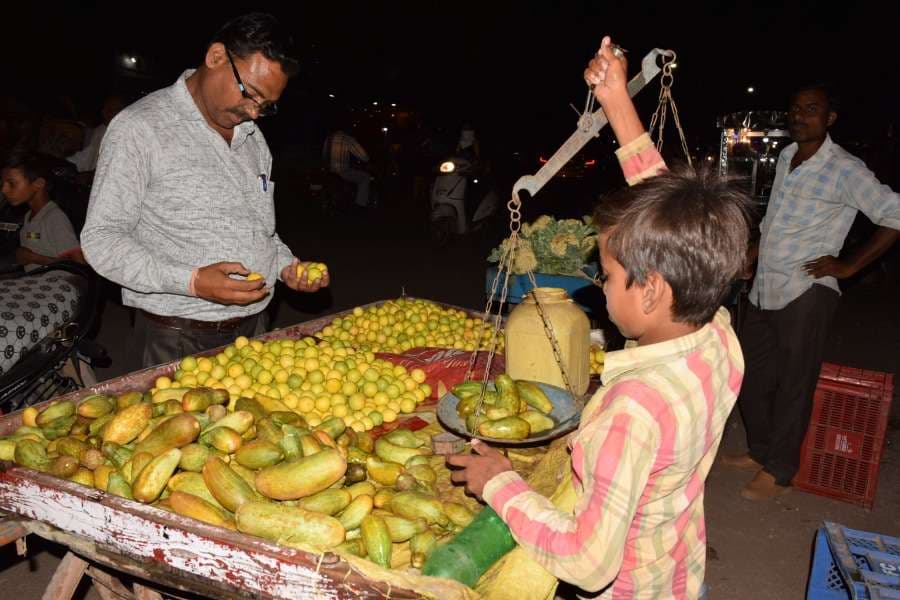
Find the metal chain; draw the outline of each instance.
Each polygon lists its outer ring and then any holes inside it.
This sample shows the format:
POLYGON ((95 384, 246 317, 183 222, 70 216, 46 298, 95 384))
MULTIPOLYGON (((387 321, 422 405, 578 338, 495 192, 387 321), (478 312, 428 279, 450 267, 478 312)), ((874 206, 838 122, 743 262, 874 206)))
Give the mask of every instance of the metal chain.
MULTIPOLYGON (((470 433, 474 434, 478 426, 482 411, 488 383, 500 333, 502 321, 502 311, 507 299, 509 287, 509 281, 519 243, 519 234, 521 227, 521 201, 518 194, 514 192, 511 200, 506 204, 510 214, 510 234, 507 252, 501 255, 496 276, 492 282, 491 291, 486 306, 482 323, 486 327, 491 313, 501 277, 503 277, 503 283, 496 315, 494 315, 494 326, 488 348, 488 353, 482 378, 482 388, 474 411, 475 417, 470 433)), ((471 380, 480 351, 476 348, 470 358, 465 380, 471 380)))
POLYGON ((552 323, 546 315, 535 291, 537 287, 533 272, 529 271, 528 275, 533 287, 530 293, 534 299, 538 313, 541 319, 555 359, 559 368, 566 390, 572 395, 573 399, 576 398, 568 373, 566 365, 565 366, 552 323))
POLYGON ((692 161, 676 104, 671 91, 674 82, 673 65, 676 64, 677 56, 673 51, 669 54, 663 55, 663 63, 660 81, 661 85, 657 109, 652 116, 648 132, 652 138, 655 128, 659 126, 656 148, 661 153, 664 145, 664 135, 668 111, 668 107, 671 106, 673 119, 680 138, 681 145, 688 164, 692 166, 692 161))

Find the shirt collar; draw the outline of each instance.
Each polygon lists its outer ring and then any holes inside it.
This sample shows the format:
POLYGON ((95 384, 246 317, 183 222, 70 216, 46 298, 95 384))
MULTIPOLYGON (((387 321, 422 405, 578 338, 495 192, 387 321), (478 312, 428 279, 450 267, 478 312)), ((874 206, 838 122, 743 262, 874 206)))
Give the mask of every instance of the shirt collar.
MULTIPOLYGON (((186 69, 172 87, 172 96, 177 110, 186 119, 193 120, 206 121, 196 104, 186 85, 186 80, 195 73, 196 69, 186 69)), ((247 137, 255 132, 256 128, 255 122, 251 120, 240 124, 235 127, 231 146, 237 148, 245 141, 247 137)))
MULTIPOLYGON (((831 139, 830 134, 826 134, 826 139, 813 156, 803 163, 804 165, 813 164, 824 161, 830 156, 835 145, 831 139)), ((787 161, 791 161, 799 148, 798 144, 795 142, 785 148, 781 155, 781 159, 787 161)))
POLYGON ((712 322, 705 325, 693 333, 670 340, 645 346, 635 346, 606 354, 602 378, 603 385, 608 386, 612 381, 629 372, 645 368, 657 364, 669 362, 688 354, 696 348, 710 342, 716 335, 713 323, 719 327, 730 324, 730 313, 722 306, 717 312, 712 322))

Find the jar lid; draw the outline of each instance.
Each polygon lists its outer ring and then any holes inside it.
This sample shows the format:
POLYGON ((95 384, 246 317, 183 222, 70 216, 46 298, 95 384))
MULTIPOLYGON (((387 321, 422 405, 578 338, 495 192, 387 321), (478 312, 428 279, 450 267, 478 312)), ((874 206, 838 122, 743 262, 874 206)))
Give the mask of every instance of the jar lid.
POLYGON ((569 300, 566 290, 562 288, 546 287, 537 287, 532 290, 533 293, 529 293, 524 302, 534 303, 536 297, 539 302, 556 302, 569 300))

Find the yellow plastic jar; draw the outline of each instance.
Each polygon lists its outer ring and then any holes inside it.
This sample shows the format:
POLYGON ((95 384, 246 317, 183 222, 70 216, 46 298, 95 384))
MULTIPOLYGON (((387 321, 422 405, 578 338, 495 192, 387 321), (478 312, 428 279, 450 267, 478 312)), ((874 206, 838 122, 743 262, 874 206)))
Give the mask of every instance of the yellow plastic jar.
POLYGON ((514 379, 537 381, 565 388, 565 384, 554 354, 535 301, 535 295, 553 329, 573 392, 580 395, 587 391, 590 375, 590 325, 587 317, 562 288, 535 288, 511 313, 507 321, 505 336, 506 345, 505 356, 507 373, 514 379))

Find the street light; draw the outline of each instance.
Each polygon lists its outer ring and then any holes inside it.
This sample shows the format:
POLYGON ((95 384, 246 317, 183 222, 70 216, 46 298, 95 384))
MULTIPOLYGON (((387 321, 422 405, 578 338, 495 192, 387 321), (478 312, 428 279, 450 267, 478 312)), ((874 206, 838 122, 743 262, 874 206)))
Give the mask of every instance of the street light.
POLYGON ((755 88, 752 86, 751 86, 747 88, 747 93, 752 94, 755 92, 755 88))

